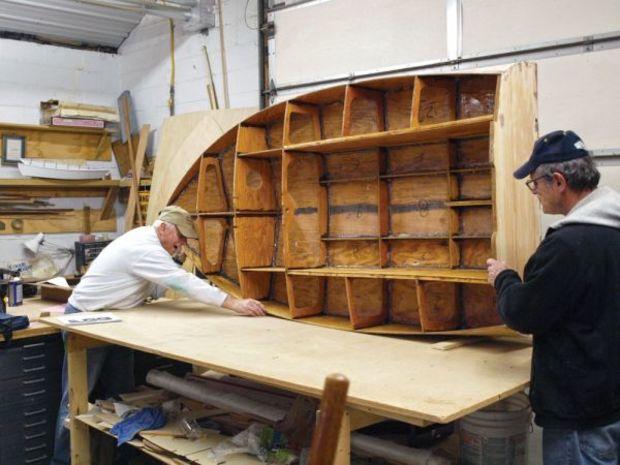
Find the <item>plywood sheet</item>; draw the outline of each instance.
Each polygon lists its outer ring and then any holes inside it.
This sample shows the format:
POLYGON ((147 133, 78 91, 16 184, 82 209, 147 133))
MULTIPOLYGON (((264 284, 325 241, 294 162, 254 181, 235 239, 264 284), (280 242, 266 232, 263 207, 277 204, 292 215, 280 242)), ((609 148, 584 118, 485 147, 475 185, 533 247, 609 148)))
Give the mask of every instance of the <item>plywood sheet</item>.
MULTIPOLYGON (((347 405, 407 421, 427 420, 433 422, 446 423, 522 390, 529 383, 531 348, 527 343, 511 341, 484 341, 450 351, 436 351, 430 341, 395 339, 327 329, 269 317, 257 318, 239 317, 228 311, 186 301, 156 303, 135 309, 115 312, 122 322, 65 328, 79 334, 203 366, 277 387, 317 397, 321 396, 325 375, 340 371, 351 380, 347 405), (305 350, 299 350, 301 341, 305 350)), ((62 327, 56 318, 46 318, 45 322, 62 327)))
POLYGON ((255 107, 229 110, 219 110, 190 113, 167 118, 162 125, 156 156, 146 221, 151 224, 156 218, 158 213, 168 202, 172 194, 188 170, 210 145, 245 118, 256 112, 255 107))
POLYGON ((520 62, 501 75, 501 85, 511 92, 500 92, 499 101, 500 110, 493 126, 493 158, 496 176, 494 187, 495 188, 497 232, 495 245, 498 258, 507 262, 510 267, 522 271, 525 264, 540 242, 538 236, 540 216, 536 199, 522 183, 513 178, 512 173, 528 159, 537 136, 537 104, 536 65, 520 62))

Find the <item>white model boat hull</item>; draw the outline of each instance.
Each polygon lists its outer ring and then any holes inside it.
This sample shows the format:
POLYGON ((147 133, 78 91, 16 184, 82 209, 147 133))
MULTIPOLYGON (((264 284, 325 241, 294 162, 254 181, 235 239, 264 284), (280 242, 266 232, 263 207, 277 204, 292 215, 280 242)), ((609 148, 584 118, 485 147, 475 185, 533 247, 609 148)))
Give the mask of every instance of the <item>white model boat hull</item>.
POLYGON ((97 179, 102 179, 109 173, 109 169, 91 168, 50 161, 32 160, 25 159, 19 161, 18 168, 20 173, 24 176, 53 179, 74 180, 97 179))

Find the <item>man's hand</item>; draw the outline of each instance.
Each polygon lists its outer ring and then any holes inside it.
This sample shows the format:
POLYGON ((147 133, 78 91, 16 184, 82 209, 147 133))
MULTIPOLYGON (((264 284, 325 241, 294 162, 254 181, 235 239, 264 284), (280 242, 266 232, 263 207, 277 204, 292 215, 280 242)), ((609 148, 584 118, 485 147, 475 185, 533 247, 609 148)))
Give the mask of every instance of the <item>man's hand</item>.
POLYGON ((487 263, 488 277, 488 282, 494 286, 495 281, 497 277, 500 273, 508 268, 505 262, 491 258, 489 258, 486 263, 487 263))
POLYGON ((235 313, 246 316, 264 316, 266 313, 264 306, 259 301, 252 299, 237 299, 229 295, 224 302, 222 306, 229 309, 233 310, 235 313))

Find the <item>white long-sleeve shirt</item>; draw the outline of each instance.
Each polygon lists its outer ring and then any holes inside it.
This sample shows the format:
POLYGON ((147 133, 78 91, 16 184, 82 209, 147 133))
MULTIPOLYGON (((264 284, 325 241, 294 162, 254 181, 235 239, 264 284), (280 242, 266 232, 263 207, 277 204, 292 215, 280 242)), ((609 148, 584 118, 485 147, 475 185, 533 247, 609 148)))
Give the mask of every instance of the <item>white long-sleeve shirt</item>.
POLYGON ((144 226, 132 230, 119 237, 103 249, 99 256, 92 262, 88 270, 74 290, 68 302, 76 308, 83 311, 93 311, 105 309, 126 309, 138 306, 151 295, 157 285, 182 293, 195 300, 212 305, 221 306, 226 298, 227 294, 186 271, 176 264, 161 244, 153 226, 144 226))

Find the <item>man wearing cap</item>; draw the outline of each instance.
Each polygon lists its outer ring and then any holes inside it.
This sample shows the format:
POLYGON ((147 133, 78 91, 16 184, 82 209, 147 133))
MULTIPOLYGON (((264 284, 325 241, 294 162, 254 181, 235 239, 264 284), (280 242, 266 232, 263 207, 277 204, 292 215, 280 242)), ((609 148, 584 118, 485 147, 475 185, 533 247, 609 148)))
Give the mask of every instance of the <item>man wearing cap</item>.
MULTIPOLYGON (((141 305, 147 298, 161 296, 164 289, 171 289, 203 303, 228 308, 241 315, 252 316, 265 315, 265 310, 261 303, 252 299, 237 299, 184 270, 172 258, 180 255, 188 239, 198 239, 193 220, 188 212, 177 206, 170 206, 163 209, 153 225, 136 228, 119 237, 107 246, 93 262, 69 298, 65 313, 114 309, 128 309, 141 305)), ((93 389, 97 381, 101 379, 106 396, 114 396, 134 389, 133 363, 133 352, 126 348, 111 345, 88 350, 88 380, 89 392, 93 389)), ((65 358, 63 369, 63 394, 57 420, 55 447, 52 465, 70 464, 69 432, 63 425, 68 413, 67 371, 65 358)))
POLYGON ((533 352, 530 397, 537 424, 543 427, 543 456, 545 465, 568 464, 618 464, 620 459, 620 194, 607 187, 597 187, 600 175, 580 138, 573 131, 555 131, 540 138, 535 144, 530 160, 514 173, 515 178, 522 179, 529 175, 526 185, 538 199, 545 213, 565 215, 548 229, 544 239, 526 265, 523 280, 503 262, 492 259, 487 260, 489 279, 497 291, 499 313, 508 326, 520 332, 533 335, 533 352))

